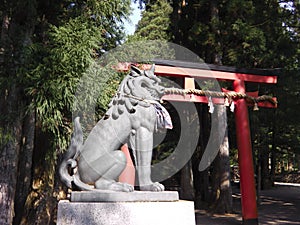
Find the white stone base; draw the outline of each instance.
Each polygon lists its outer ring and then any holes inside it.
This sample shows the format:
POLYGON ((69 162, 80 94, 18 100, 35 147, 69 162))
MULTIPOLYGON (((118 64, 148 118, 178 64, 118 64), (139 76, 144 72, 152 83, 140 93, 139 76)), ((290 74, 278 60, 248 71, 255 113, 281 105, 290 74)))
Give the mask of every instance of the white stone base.
POLYGON ((162 202, 89 202, 71 202, 64 200, 59 202, 58 207, 57 225, 195 225, 194 203, 190 201, 162 202))
POLYGON ((70 201, 73 202, 163 202, 178 201, 179 197, 178 192, 174 191, 151 192, 147 191, 120 192, 112 191, 73 191, 71 192, 70 201))

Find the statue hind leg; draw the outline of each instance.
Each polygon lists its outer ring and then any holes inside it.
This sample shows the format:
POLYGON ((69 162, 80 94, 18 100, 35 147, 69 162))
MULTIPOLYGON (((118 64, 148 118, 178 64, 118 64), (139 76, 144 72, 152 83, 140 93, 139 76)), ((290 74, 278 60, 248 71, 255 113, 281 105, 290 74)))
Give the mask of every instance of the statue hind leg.
POLYGON ((134 190, 133 186, 125 183, 117 182, 118 179, 123 170, 125 169, 126 165, 126 158, 123 152, 119 150, 115 150, 117 151, 109 152, 97 160, 97 164, 99 165, 93 165, 93 169, 97 171, 98 174, 101 174, 101 177, 95 181, 95 187, 96 189, 117 191, 130 192, 134 190))

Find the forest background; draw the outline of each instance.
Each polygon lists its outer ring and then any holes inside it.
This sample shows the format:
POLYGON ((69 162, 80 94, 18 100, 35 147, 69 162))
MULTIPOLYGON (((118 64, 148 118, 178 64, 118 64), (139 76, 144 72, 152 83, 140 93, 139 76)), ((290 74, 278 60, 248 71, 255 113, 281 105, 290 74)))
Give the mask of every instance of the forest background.
MULTIPOLYGON (((264 85, 253 85, 246 88, 260 91, 259 93, 277 96, 279 104, 277 109, 260 109, 258 113, 249 109, 254 160, 258 190, 272 187, 273 182, 280 176, 294 177, 292 181, 299 182, 300 154, 299 86, 300 26, 300 4, 298 0, 154 0, 138 1, 143 12, 135 33, 129 36, 124 34, 124 22, 130 15, 130 1, 113 0, 109 1, 91 0, 42 0, 0 0, 0 11, 1 31, 0 36, 0 210, 0 224, 55 224, 57 203, 61 199, 66 198, 67 189, 60 182, 57 172, 58 165, 68 145, 72 130, 72 109, 76 87, 82 75, 92 63, 106 52, 125 42, 129 43, 142 40, 159 40, 172 42, 190 49, 207 63, 242 68, 271 68, 278 77, 278 84, 271 87, 264 85)), ((228 113, 228 139, 210 168, 200 173, 197 168, 203 150, 207 142, 210 120, 207 105, 198 104, 197 109, 201 115, 200 122, 202 131, 198 146, 192 159, 179 173, 165 182, 167 188, 180 190, 181 198, 195 201, 196 207, 203 207, 212 212, 230 212, 232 208, 230 166, 237 166, 237 153, 233 117, 228 113)), ((103 97, 97 103, 99 117, 107 108, 107 103, 115 91, 123 75, 116 73, 112 73, 103 97)), ((154 155, 158 156, 170 147, 157 149, 154 155)))

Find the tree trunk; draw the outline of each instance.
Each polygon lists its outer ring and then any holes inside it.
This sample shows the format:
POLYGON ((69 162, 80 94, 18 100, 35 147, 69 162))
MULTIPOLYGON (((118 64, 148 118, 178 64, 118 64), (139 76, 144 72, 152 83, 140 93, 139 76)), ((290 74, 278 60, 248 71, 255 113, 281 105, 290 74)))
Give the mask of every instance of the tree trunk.
MULTIPOLYGON (((0 99, 1 127, 1 134, 0 177, 0 224, 12 224, 16 208, 20 206, 13 201, 20 198, 17 194, 18 171, 27 173, 31 173, 30 169, 22 168, 24 166, 22 161, 20 161, 20 152, 23 147, 25 151, 33 145, 32 134, 30 131, 23 133, 23 128, 26 103, 26 98, 24 95, 24 84, 21 83, 23 78, 19 73, 21 68, 25 68, 26 64, 26 55, 24 55, 24 47, 30 44, 30 40, 34 27, 35 14, 33 13, 35 0, 30 0, 26 1, 3 1, 3 17, 1 32, 1 44, 0 49, 1 59, 1 66, 0 75, 3 80, 0 99), (27 140, 22 138, 28 136, 27 140)), ((25 177, 26 183, 31 182, 25 177)), ((27 162, 31 160, 29 155, 27 162)))
POLYGON ((267 144, 268 143, 264 144, 260 150, 260 164, 261 170, 260 168, 261 176, 261 189, 263 190, 268 189, 272 186, 271 183, 270 175, 269 164, 269 149, 267 144))
MULTIPOLYGON (((230 168, 229 149, 229 145, 227 125, 227 121, 226 106, 222 105, 216 105, 215 108, 218 117, 218 121, 219 131, 226 129, 225 135, 223 141, 220 147, 219 152, 213 164, 212 178, 212 182, 211 203, 210 210, 213 212, 224 213, 232 211, 232 191, 230 181, 230 168)), ((212 0, 210 3, 210 26, 211 30, 214 35, 214 43, 213 50, 209 51, 210 58, 210 62, 218 65, 222 65, 222 46, 220 42, 219 15, 219 10, 218 1, 212 0)), ((210 134, 215 136, 217 140, 224 137, 218 137, 225 134, 219 133, 217 134, 210 134)))
MULTIPOLYGON (((192 162, 190 159, 185 166, 181 169, 181 179, 180 183, 181 187, 180 196, 183 199, 190 200, 194 200, 194 191, 192 166, 192 162)), ((194 129, 197 129, 194 122, 192 118, 193 116, 189 110, 189 107, 184 107, 184 104, 189 104, 187 103, 181 103, 184 109, 183 113, 186 120, 182 122, 186 124, 187 124, 187 130, 181 131, 183 134, 187 136, 186 140, 189 140, 191 137, 191 133, 193 133, 194 129)), ((192 148, 190 143, 188 143, 186 147, 185 151, 191 152, 195 151, 192 148)))
POLYGON ((203 171, 199 171, 199 166, 202 156, 204 152, 209 138, 210 130, 210 121, 209 116, 207 112, 208 110, 208 106, 203 104, 198 104, 196 105, 200 121, 199 123, 200 129, 200 136, 197 148, 193 158, 193 171, 194 177, 195 195, 196 193, 195 200, 195 204, 196 208, 206 208, 207 204, 209 201, 209 168, 203 171))
MULTIPOLYGON (((270 154, 269 143, 268 133, 272 131, 272 130, 267 131, 269 132, 264 132, 264 134, 261 134, 261 143, 259 150, 260 166, 261 179, 260 183, 261 185, 261 189, 263 190, 271 188, 272 184, 272 182, 270 174, 271 172, 269 166, 270 166, 269 159, 270 154)), ((267 121, 267 115, 268 117, 267 113, 264 117, 265 117, 265 121, 267 121)))
MULTIPOLYGON (((270 173, 271 177, 272 186, 274 186, 274 182, 276 173, 276 134, 277 131, 276 126, 276 110, 274 110, 272 116, 273 116, 272 123, 272 141, 271 158, 271 169, 270 173)), ((298 166, 300 170, 300 161, 299 160, 298 166)), ((299 158, 300 160, 300 155, 299 154, 299 158)))
POLYGON ((14 224, 19 224, 21 220, 25 203, 30 190, 32 169, 32 160, 34 144, 35 124, 35 115, 34 111, 30 111, 25 117, 24 121, 23 130, 22 140, 19 159, 18 173, 17 178, 18 176, 17 184, 16 188, 17 190, 15 198, 15 213, 14 224))
POLYGON ((192 162, 191 160, 182 168, 181 173, 181 191, 180 193, 181 199, 190 200, 194 200, 194 194, 193 177, 192 166, 192 162))
POLYGON ((54 138, 50 135, 43 132, 38 128, 36 128, 35 143, 33 154, 32 176, 30 192, 27 196, 26 202, 23 210, 24 210, 21 220, 21 225, 33 224, 40 225, 46 225, 53 224, 53 217, 56 211, 57 200, 55 196, 56 195, 54 191, 55 173, 56 157, 49 152, 49 149, 53 149, 49 140, 54 138))
POLYGON ((213 46, 210 47, 214 50, 208 50, 208 53, 210 57, 209 61, 214 64, 218 65, 222 65, 222 59, 221 44, 219 40, 220 32, 221 34, 219 27, 219 10, 218 5, 216 0, 211 0, 210 3, 210 10, 211 16, 210 25, 212 33, 214 36, 214 41, 213 46))
MULTIPOLYGON (((229 149, 228 132, 226 127, 226 132, 224 137, 223 142, 220 147, 220 150, 213 164, 212 181, 212 187, 211 200, 212 204, 210 208, 211 212, 227 213, 232 211, 232 191, 230 181, 230 168, 229 149)), ((226 107, 223 105, 216 105, 214 110, 217 110, 219 121, 219 126, 226 126, 227 128, 227 124, 226 107)), ((221 135, 219 134, 211 134, 214 135, 221 135)), ((221 128, 217 130, 223 130, 221 128)))
POLYGON ((205 170, 200 172, 199 169, 199 165, 201 157, 202 156, 204 147, 201 147, 201 145, 199 145, 196 150, 195 154, 193 157, 193 175, 194 179, 195 197, 195 208, 200 209, 206 208, 209 201, 209 180, 208 169, 205 170))
POLYGON ((7 93, 1 95, 2 100, 1 103, 1 115, 7 115, 7 118, 1 120, 2 133, 1 136, 2 140, 1 141, 0 169, 0 224, 5 225, 11 225, 13 221, 15 207, 14 202, 16 191, 17 175, 19 155, 20 148, 20 144, 22 132, 22 120, 23 116, 22 107, 23 105, 20 100, 20 89, 15 86, 17 85, 13 85, 10 89, 3 90, 7 93))

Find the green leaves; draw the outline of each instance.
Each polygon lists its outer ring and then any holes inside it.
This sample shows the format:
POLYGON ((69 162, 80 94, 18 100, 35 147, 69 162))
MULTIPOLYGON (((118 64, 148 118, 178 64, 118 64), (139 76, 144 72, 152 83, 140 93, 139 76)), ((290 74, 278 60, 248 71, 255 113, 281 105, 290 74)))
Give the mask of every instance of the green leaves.
POLYGON ((146 9, 142 12, 142 16, 141 20, 137 23, 137 28, 134 34, 127 37, 126 46, 127 50, 125 56, 127 61, 135 61, 147 63, 151 63, 151 59, 152 60, 156 58, 166 59, 170 59, 174 58, 174 51, 172 46, 168 42, 172 36, 170 28, 171 22, 170 15, 172 11, 172 8, 169 3, 165 0, 159 0, 152 3, 146 4, 146 9))
POLYGON ((129 41, 143 38, 145 40, 170 40, 171 36, 170 27, 171 23, 170 16, 172 9, 169 3, 165 0, 159 0, 154 2, 156 3, 146 5, 146 9, 142 13, 142 18, 138 23, 136 31, 133 37, 129 37, 129 41))
MULTIPOLYGON (((122 1, 118 0, 106 1, 87 0, 85 1, 65 1, 64 8, 53 6, 52 10, 55 10, 56 16, 57 23, 52 23, 48 20, 43 19, 43 28, 40 33, 34 34, 38 37, 43 37, 43 39, 37 39, 28 49, 27 56, 29 64, 23 72, 27 75, 23 82, 26 83, 26 90, 27 96, 35 100, 31 103, 30 107, 35 109, 38 122, 43 130, 53 134, 55 145, 62 149, 66 147, 69 136, 73 109, 77 86, 84 75, 88 73, 93 73, 98 76, 90 84, 91 86, 105 82, 110 79, 113 84, 113 79, 119 79, 115 74, 107 73, 95 66, 97 58, 109 49, 114 48, 123 36, 123 28, 119 25, 123 19, 125 19, 129 11, 130 1, 122 1)), ((86 97, 94 97, 94 99, 87 98, 87 103, 99 100, 98 96, 102 93, 101 101, 96 103, 102 111, 108 103, 107 99, 111 97, 111 91, 96 92, 100 90, 91 88, 86 90, 86 97)))
POLYGON ((227 57, 234 65, 241 66, 245 66, 246 62, 250 61, 254 64, 251 65, 247 65, 247 67, 252 67, 256 65, 261 63, 261 56, 266 53, 266 38, 263 31, 256 27, 246 22, 244 22, 240 19, 237 19, 232 25, 232 30, 233 36, 231 37, 233 42, 236 47, 231 46, 233 48, 228 49, 228 53, 227 57))
POLYGON ((50 32, 53 44, 53 48, 50 50, 57 64, 57 67, 61 67, 62 70, 70 72, 75 71, 80 73, 91 63, 96 55, 95 51, 100 47, 99 44, 104 41, 101 35, 101 26, 100 29, 87 22, 83 22, 81 18, 76 18, 71 20, 63 26, 59 27, 51 26, 52 30, 50 32))

